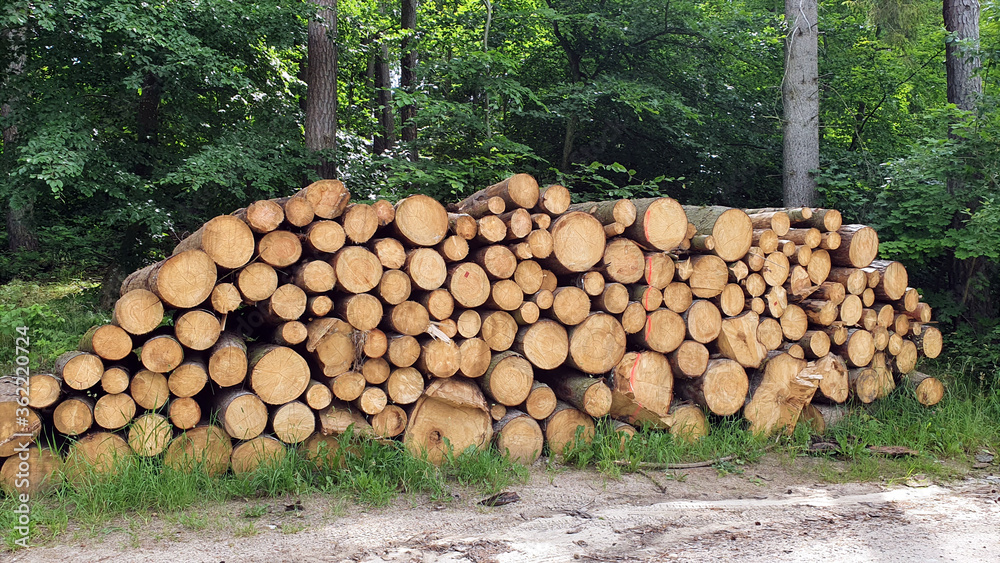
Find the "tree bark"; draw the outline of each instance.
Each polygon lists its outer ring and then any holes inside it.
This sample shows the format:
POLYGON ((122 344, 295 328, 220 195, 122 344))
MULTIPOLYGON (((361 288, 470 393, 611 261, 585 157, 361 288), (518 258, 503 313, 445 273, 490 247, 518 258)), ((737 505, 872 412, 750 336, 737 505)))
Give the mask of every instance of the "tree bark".
POLYGON ((784 203, 788 206, 813 206, 816 198, 816 183, 810 171, 819 168, 819 99, 818 76, 818 17, 816 0, 785 0, 785 19, 789 27, 786 42, 785 72, 782 83, 782 97, 784 113, 784 135, 783 156, 784 164, 783 185, 784 203))
MULTIPOLYGON (((401 48, 402 52, 400 85, 402 90, 407 94, 412 95, 415 89, 415 70, 417 63, 417 55, 415 47, 416 14, 417 0, 401 0, 401 27, 405 34, 401 42, 401 48)), ((414 143, 417 138, 417 132, 416 125, 413 121, 416 114, 416 106, 411 104, 402 107, 400 111, 400 119, 402 126, 401 136, 403 141, 410 144, 409 149, 409 159, 415 162, 418 158, 418 152, 414 143)))
MULTIPOLYGON (((337 30, 337 0, 318 0, 319 10, 316 19, 308 23, 308 56, 305 143, 308 150, 332 153, 336 148, 337 108, 337 59, 338 55, 336 46, 337 30)), ((316 170, 321 179, 336 178, 336 160, 328 160, 328 156, 321 156, 316 170)))

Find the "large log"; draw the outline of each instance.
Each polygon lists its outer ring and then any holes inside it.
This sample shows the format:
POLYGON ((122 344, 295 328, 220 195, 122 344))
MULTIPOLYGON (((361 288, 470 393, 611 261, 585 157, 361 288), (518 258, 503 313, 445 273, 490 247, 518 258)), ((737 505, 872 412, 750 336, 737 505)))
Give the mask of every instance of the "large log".
POLYGON ((544 437, 538 422, 532 417, 518 409, 507 409, 505 415, 493 425, 494 440, 497 448, 501 455, 508 456, 511 461, 525 465, 530 465, 540 456, 544 443, 544 437))
POLYGON ((133 452, 125 440, 117 434, 106 432, 92 432, 71 444, 64 467, 66 479, 73 483, 81 486, 89 473, 108 474, 115 473, 120 467, 126 463, 133 452))
POLYGON ((678 202, 670 198, 663 197, 632 200, 636 207, 636 221, 625 229, 624 235, 650 250, 670 251, 678 247, 686 237, 688 221, 683 208, 678 202))
POLYGON ((245 300, 250 303, 254 303, 265 300, 273 294, 278 285, 278 275, 276 270, 271 266, 262 262, 254 262, 241 269, 237 277, 236 285, 245 300))
POLYGON ((319 220, 311 223, 305 229, 302 238, 302 242, 304 249, 315 255, 331 254, 343 247, 346 241, 346 234, 342 226, 338 223, 334 221, 330 221, 319 220))
MULTIPOLYGON (((212 263, 222 268, 231 269, 239 268, 247 264, 253 255, 255 243, 253 233, 244 221, 234 216, 222 215, 214 218, 205 223, 202 227, 176 245, 172 252, 173 256, 194 250, 203 251, 212 263)), ((192 307, 196 304, 183 307, 192 307)))
POLYGON ((498 197, 510 208, 520 207, 521 208, 532 209, 539 203, 540 191, 536 180, 528 174, 514 174, 514 175, 498 183, 478 191, 459 202, 450 206, 451 210, 460 213, 468 213, 474 216, 481 216, 489 211, 484 204, 494 197, 498 197))
POLYGON ((236 385, 243 381, 247 372, 247 350, 245 341, 235 334, 230 332, 223 332, 209 353, 208 368, 208 374, 215 383, 221 387, 228 387, 236 385))
POLYGON ((715 340, 721 332, 722 316, 716 304, 704 299, 700 299, 693 302, 683 316, 687 329, 687 335, 690 339, 703 344, 707 344, 715 340))
POLYGON ((218 339, 222 329, 219 320, 212 312, 202 309, 195 309, 180 313, 176 317, 174 323, 174 335, 179 343, 187 348, 200 351, 206 350, 213 346, 218 339))
POLYGON ((53 425, 58 432, 68 436, 74 436, 82 434, 89 430, 94 425, 94 411, 95 403, 91 398, 84 396, 70 396, 58 404, 55 408, 52 415, 53 425))
POLYGON ((449 222, 447 212, 441 204, 428 196, 421 194, 414 194, 400 201, 395 208, 395 216, 392 225, 396 234, 402 241, 411 246, 433 247, 442 241, 447 234, 449 222))
POLYGON ((767 350, 757 339, 757 330, 759 322, 759 316, 751 311, 734 318, 722 319, 722 328, 716 343, 719 351, 726 357, 735 360, 743 367, 758 368, 767 355, 767 350))
POLYGON ((335 253, 330 263, 335 269, 337 281, 337 288, 348 293, 365 293, 375 288, 380 280, 382 273, 382 266, 377 256, 363 247, 357 246, 346 246, 335 253))
POLYGON ((686 326, 682 317, 676 313, 668 309, 661 308, 653 311, 647 315, 642 329, 630 335, 630 340, 637 345, 662 353, 669 353, 679 347, 686 337, 686 326))
POLYGON ((648 410, 660 417, 667 416, 673 395, 673 374, 666 356, 657 352, 647 351, 643 352, 627 352, 611 373, 610 384, 613 400, 610 414, 615 417, 628 416, 640 408, 648 410))
POLYGON ((256 346, 249 351, 248 377, 251 388, 267 404, 280 405, 294 400, 304 392, 310 380, 310 369, 305 359, 291 348, 275 345, 265 344, 256 346))
POLYGON ((157 456, 166 450, 173 435, 173 428, 166 416, 155 413, 147 413, 135 419, 128 431, 128 443, 133 452, 140 456, 147 457, 157 456))
POLYGON ((103 362, 98 356, 86 352, 76 351, 68 351, 58 357, 55 362, 54 371, 68 387, 81 391, 89 389, 99 382, 104 372, 103 362))
POLYGON ((249 440, 259 435, 265 430, 268 420, 268 412, 266 406, 256 394, 240 389, 230 389, 221 392, 214 397, 214 411, 222 427, 229 436, 239 440, 249 440))
POLYGON ((690 206, 683 206, 689 222, 695 225, 698 234, 712 235, 717 243, 713 252, 722 259, 728 261, 738 260, 746 254, 752 244, 753 232, 752 222, 746 212, 736 209, 717 206, 698 207, 690 206))
POLYGON ((164 313, 163 304, 155 294, 145 289, 135 289, 123 293, 114 306, 111 323, 120 327, 132 335, 145 335, 160 325, 164 313))
POLYGON ((0 468, 0 486, 14 498, 18 498, 22 495, 32 496, 56 488, 60 482, 58 477, 62 470, 63 462, 58 452, 42 447, 31 446, 14 456, 9 457, 0 468), (27 473, 23 470, 25 466, 31 469, 27 473))
POLYGON ((828 400, 837 403, 842 403, 847 400, 850 389, 850 384, 847 366, 843 359, 833 354, 828 354, 808 364, 806 369, 821 376, 818 387, 816 397, 824 397, 828 400))
POLYGON ((384 271, 380 279, 377 289, 380 298, 388 305, 397 305, 408 299, 411 293, 412 287, 410 276, 403 271, 390 269, 384 271))
POLYGON ((488 445, 492 437, 492 421, 486 401, 478 387, 472 382, 463 378, 434 379, 409 413, 409 419, 403 439, 404 446, 414 457, 424 457, 432 463, 439 464, 444 461, 447 455, 458 455, 469 447, 482 448, 488 445))
POLYGON ((114 361, 122 360, 132 352, 133 346, 132 338, 127 331, 118 326, 109 324, 91 327, 81 338, 77 350, 93 353, 105 360, 114 361))
POLYGON ((945 390, 943 383, 938 379, 923 373, 915 371, 912 371, 905 376, 906 382, 910 385, 917 400, 921 404, 929 407, 937 404, 943 399, 945 390))
POLYGON ((257 254, 260 261, 279 269, 285 268, 297 262, 302 254, 302 246, 298 236, 290 231, 278 230, 264 235, 257 243, 257 254))
POLYGON ((344 210, 349 203, 351 195, 340 180, 325 179, 312 183, 293 197, 299 196, 303 197, 312 205, 315 215, 323 219, 334 219, 341 216, 344 210))
POLYGON ((521 327, 518 331, 510 348, 524 356, 531 364, 540 369, 547 370, 555 369, 565 361, 569 352, 569 339, 566 329, 559 323, 545 318, 535 323, 521 327))
POLYGON ((604 230, 599 221, 590 215, 582 212, 570 212, 559 217, 551 225, 549 231, 552 237, 552 254, 543 260, 547 267, 560 274, 565 274, 588 271, 602 259, 605 248, 605 237, 604 230))
POLYGON ((385 390, 389 399, 395 404, 402 405, 407 405, 416 402, 422 394, 424 390, 424 377, 416 368, 408 367, 395 369, 391 372, 385 386, 385 390))
POLYGON ((149 411, 155 411, 166 405, 169 398, 169 386, 166 378, 163 374, 146 370, 141 370, 132 377, 128 392, 137 405, 149 411))
POLYGON ((243 475, 251 473, 263 466, 274 466, 280 464, 287 454, 287 448, 277 439, 268 435, 262 435, 238 444, 233 450, 231 457, 232 472, 236 475, 243 475))
POLYGON ((626 336, 622 326, 614 316, 600 312, 590 314, 584 321, 568 330, 569 350, 566 364, 585 373, 594 374, 603 374, 613 368, 622 358, 625 352, 626 336))
POLYGON ((274 409, 271 414, 270 423, 275 436, 285 444, 297 444, 304 441, 315 431, 316 417, 312 409, 304 403, 297 401, 292 401, 274 409))
POLYGON ((186 430, 194 428, 198 425, 201 420, 202 416, 201 408, 198 402, 193 398, 177 398, 170 401, 168 412, 170 421, 174 427, 180 430, 186 430))
POLYGON ((784 353, 777 353, 767 361, 759 380, 754 381, 751 392, 751 398, 744 409, 744 415, 750 422, 749 428, 752 433, 769 435, 781 431, 790 434, 794 429, 803 406, 811 401, 822 375, 805 371, 807 362, 784 353))
POLYGON ((716 414, 726 416, 736 413, 744 404, 749 386, 748 378, 745 370, 738 362, 725 358, 709 359, 707 368, 701 377, 688 379, 682 378, 674 379, 674 391, 680 396, 696 403, 716 414))
POLYGON ((875 230, 870 227, 863 225, 854 224, 852 225, 844 225, 837 231, 841 236, 841 244, 837 249, 830 251, 832 265, 845 267, 864 268, 868 267, 878 254, 878 236, 875 230))
POLYGON ((690 258, 689 264, 691 271, 687 281, 693 295, 700 298, 713 298, 720 294, 728 283, 729 271, 725 262, 720 257, 712 255, 695 255, 690 258))
POLYGON ((351 204, 347 206, 341 218, 341 223, 344 228, 345 234, 348 240, 355 244, 362 244, 368 241, 375 233, 379 226, 379 219, 373 207, 367 204, 351 204))
POLYGON ((534 377, 534 372, 532 366, 525 358, 513 351, 505 351, 494 354, 484 375, 477 380, 486 396, 499 404, 512 407, 521 404, 529 394, 534 377))
POLYGON ((421 341, 421 352, 414 366, 429 376, 439 378, 448 378, 457 373, 461 365, 461 358, 459 346, 453 340, 441 340, 433 338, 426 338, 421 341))
POLYGON ((272 200, 257 200, 246 207, 233 212, 231 215, 245 222, 254 233, 263 234, 273 231, 278 228, 285 219, 285 213, 282 205, 272 200))
POLYGON ((575 443, 578 435, 584 443, 590 443, 594 437, 595 427, 593 418, 565 403, 560 400, 550 416, 545 419, 541 425, 545 436, 545 441, 549 448, 550 452, 556 455, 561 455, 565 453, 567 448, 575 443))
MULTIPOLYGON (((216 264, 206 253, 199 250, 188 250, 134 272, 125 278, 121 286, 122 295, 136 289, 144 289, 153 293, 164 303, 172 307, 182 309, 195 307, 203 302, 212 294, 217 278, 216 264)), ((245 224, 238 222, 245 228, 245 224)))

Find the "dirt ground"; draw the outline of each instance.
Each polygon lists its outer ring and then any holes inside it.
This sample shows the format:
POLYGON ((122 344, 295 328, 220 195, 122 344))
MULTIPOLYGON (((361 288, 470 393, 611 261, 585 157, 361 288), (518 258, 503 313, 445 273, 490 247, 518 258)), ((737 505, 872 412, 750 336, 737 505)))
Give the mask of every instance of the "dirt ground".
POLYGON ((722 475, 712 467, 676 471, 650 470, 612 480, 592 471, 534 469, 529 483, 511 487, 521 500, 489 509, 478 504, 483 495, 459 491, 450 502, 437 503, 418 497, 402 498, 383 510, 360 507, 324 495, 234 503, 185 515, 151 515, 135 522, 121 522, 101 530, 82 530, 73 526, 53 542, 6 556, 11 562, 242 562, 309 561, 410 562, 629 562, 730 560, 760 562, 819 560, 836 561, 1000 561, 1000 477, 997 472, 980 472, 959 481, 940 484, 914 477, 902 483, 822 483, 810 458, 790 461, 769 456, 737 474, 722 475))

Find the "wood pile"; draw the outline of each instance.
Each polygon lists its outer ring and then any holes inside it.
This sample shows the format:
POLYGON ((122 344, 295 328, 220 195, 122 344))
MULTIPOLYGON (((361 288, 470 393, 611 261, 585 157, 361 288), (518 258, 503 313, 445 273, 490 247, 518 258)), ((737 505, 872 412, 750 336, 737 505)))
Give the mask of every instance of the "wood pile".
MULTIPOLYGON (((447 451, 495 446, 526 464, 537 458, 545 445, 557 454, 581 431, 585 440, 593 435, 595 418, 610 416, 625 435, 641 424, 664 429, 681 439, 695 439, 709 432, 709 416, 743 414, 755 432, 770 433, 793 428, 802 416, 818 428, 847 400, 869 403, 906 384, 925 405, 942 399, 941 382, 913 371, 919 356, 937 357, 943 340, 901 263, 876 259, 879 237, 869 226, 842 224, 840 213, 831 209, 746 209, 684 206, 669 197, 574 203, 564 186, 539 187, 530 175, 518 174, 447 207, 426 195, 414 195, 397 202, 354 203, 342 182, 324 179, 287 198, 256 202, 229 215, 217 216, 178 244, 170 257, 133 273, 123 281, 111 324, 90 329, 75 350, 58 357, 54 373, 31 375, 28 404, 36 437, 44 425, 71 439, 65 463, 70 475, 84 462, 106 470, 116 455, 163 456, 166 465, 183 470, 202 465, 209 473, 246 472, 297 447, 316 457, 351 425, 358 434, 401 439, 410 452, 439 463, 447 451)), ((60 455, 32 447, 36 467, 58 467, 60 455)), ((0 456, 13 456, 13 426, 0 426, 0 456)), ((14 420, 15 402, 0 402, 0 425, 14 420)), ((3 464, 4 480, 16 469, 16 455, 3 464)))

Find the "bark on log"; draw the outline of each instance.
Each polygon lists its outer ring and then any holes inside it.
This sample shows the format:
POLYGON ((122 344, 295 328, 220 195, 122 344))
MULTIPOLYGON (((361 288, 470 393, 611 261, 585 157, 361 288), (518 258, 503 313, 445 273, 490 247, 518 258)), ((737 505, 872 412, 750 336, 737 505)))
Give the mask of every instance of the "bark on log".
POLYGON ((544 375, 546 381, 553 390, 559 400, 564 401, 592 417, 601 417, 607 415, 610 411, 612 403, 612 392, 602 379, 590 377, 575 371, 562 369, 554 372, 549 372, 544 375))
POLYGON ((513 351, 505 351, 493 355, 490 363, 484 375, 477 380, 486 397, 502 405, 512 407, 521 404, 527 397, 531 389, 531 385, 534 379, 534 372, 532 366, 525 358, 513 351))
POLYGON ((509 208, 519 207, 528 209, 532 209, 539 202, 540 192, 537 182, 533 177, 527 174, 516 174, 506 179, 476 192, 465 199, 451 206, 453 211, 462 213, 469 209, 476 207, 483 201, 493 197, 499 197, 506 203, 509 208))
POLYGON ((509 457, 512 461, 525 465, 530 465, 540 456, 544 443, 544 437, 538 422, 527 414, 517 409, 507 409, 506 414, 499 420, 493 424, 494 441, 499 452, 509 457))
POLYGON ((751 398, 744 410, 744 415, 750 422, 749 430, 756 434, 770 435, 780 431, 790 434, 794 429, 803 406, 810 402, 818 386, 821 375, 805 370, 807 362, 779 352, 766 363, 760 380, 753 386, 751 398))
POLYGON ((698 234, 710 234, 715 238, 716 246, 713 252, 719 257, 726 261, 733 261, 738 260, 744 256, 752 245, 753 233, 753 225, 747 213, 739 209, 728 208, 719 206, 698 207, 690 206, 682 206, 689 221, 696 226, 698 234))
POLYGON ((224 390, 214 397, 215 412, 220 424, 228 435, 238 440, 249 440, 259 435, 265 430, 268 420, 268 412, 264 403, 253 393, 240 389, 224 390))
POLYGON ((78 350, 93 353, 104 360, 115 361, 122 360, 132 352, 133 344, 131 336, 121 327, 109 324, 91 327, 82 337, 78 346, 78 350))
POLYGON ((104 371, 103 363, 98 356, 86 352, 76 351, 69 351, 57 357, 54 368, 55 372, 68 387, 78 390, 86 390, 97 384, 100 380, 104 371))
POLYGON ((864 268, 868 267, 875 258, 878 251, 878 236, 873 228, 863 225, 854 224, 852 225, 844 225, 837 231, 841 236, 841 245, 837 249, 830 251, 832 265, 845 267, 864 268))
POLYGON ((737 412, 743 407, 749 387, 748 377, 743 367, 736 361, 723 358, 709 360, 707 368, 701 377, 687 379, 679 378, 674 381, 674 390, 676 395, 692 401, 714 413, 723 416, 727 416, 737 412))
POLYGON ((247 371, 247 348, 244 340, 232 332, 223 332, 216 343, 209 352, 208 371, 210 377, 219 387, 230 387, 241 383, 245 378, 247 371))
POLYGON ((568 446, 572 445, 576 440, 579 432, 580 439, 585 443, 591 443, 595 430, 594 421, 591 417, 562 401, 558 401, 553 413, 543 421, 541 425, 545 436, 545 441, 553 455, 562 455, 568 446))
MULTIPOLYGON (((208 254, 199 250, 191 250, 175 254, 169 258, 146 267, 131 274, 122 282, 121 291, 122 296, 135 289, 144 289, 153 293, 164 303, 172 307, 184 309, 194 307, 202 303, 211 295, 217 279, 216 266, 208 254)), ((247 226, 240 222, 245 229, 247 226)))
MULTIPOLYGON (((176 245, 172 253, 172 257, 193 250, 203 251, 212 262, 222 268, 231 269, 239 268, 247 264, 253 255, 255 242, 253 232, 244 221, 234 216, 222 215, 214 218, 205 223, 202 227, 176 245)), ((183 307, 193 307, 196 303, 183 307)))

